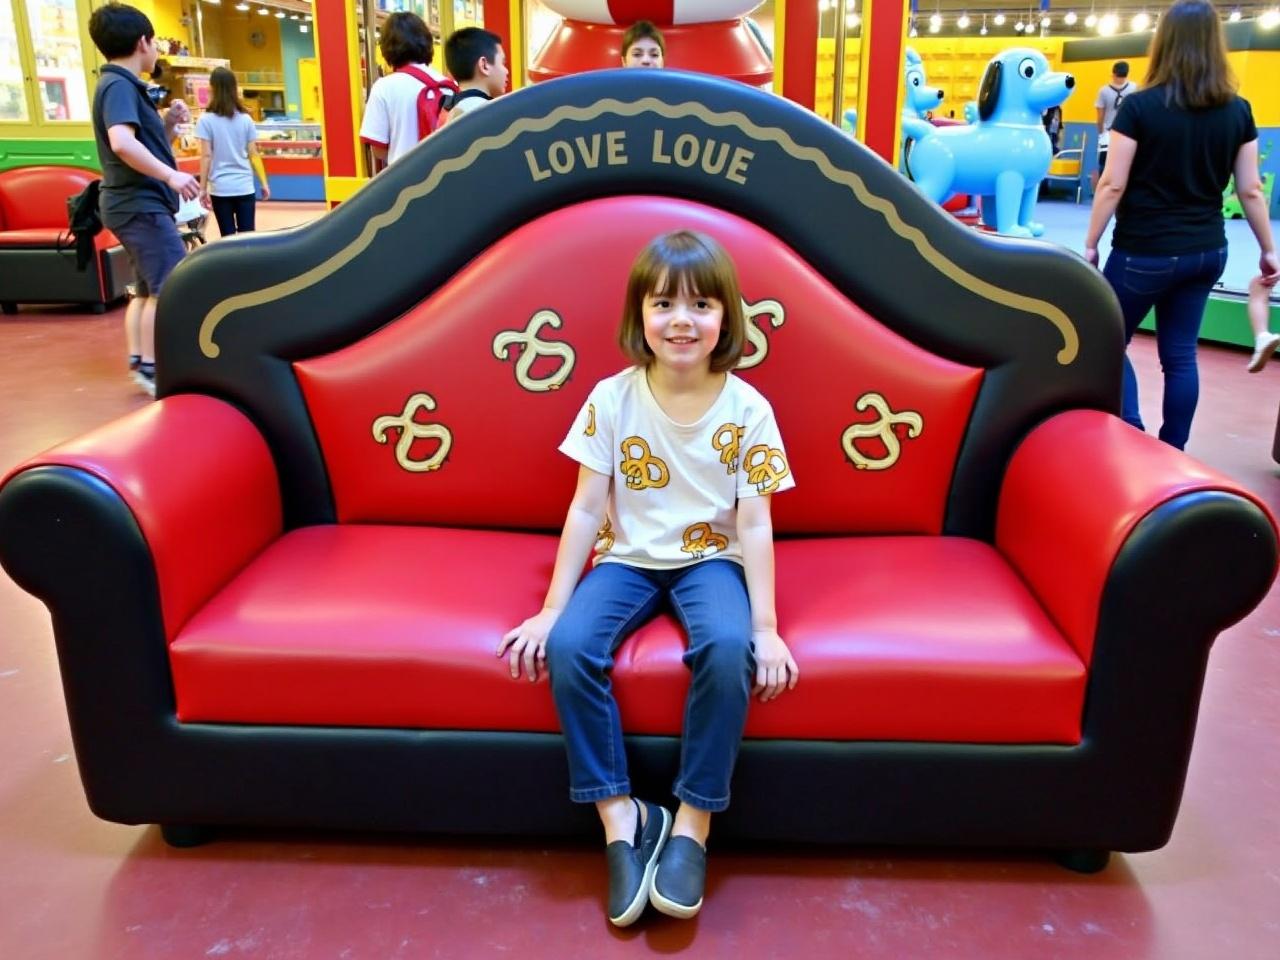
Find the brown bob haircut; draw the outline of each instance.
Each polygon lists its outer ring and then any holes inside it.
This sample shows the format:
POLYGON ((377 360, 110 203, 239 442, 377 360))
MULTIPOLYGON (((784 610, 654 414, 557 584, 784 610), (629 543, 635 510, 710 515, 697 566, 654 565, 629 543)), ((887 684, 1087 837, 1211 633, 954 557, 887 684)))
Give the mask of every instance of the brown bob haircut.
POLYGON ((1228 61, 1226 48, 1218 14, 1213 5, 1205 0, 1178 0, 1161 16, 1150 50, 1150 63, 1145 83, 1148 87, 1163 86, 1167 101, 1185 109, 1204 109, 1219 106, 1230 101, 1236 92, 1237 83, 1228 61))
POLYGON ((705 234, 688 230, 680 230, 656 237, 641 251, 632 267, 627 286, 619 343, 624 355, 637 365, 648 366, 655 358, 645 339, 642 309, 645 298, 653 295, 670 296, 682 293, 720 300, 724 310, 719 340, 710 357, 710 371, 720 373, 736 368, 745 348, 745 320, 736 269, 730 256, 716 240, 705 234))
POLYGON ((664 37, 660 30, 649 20, 638 20, 624 31, 621 47, 624 60, 631 46, 641 39, 649 39, 655 42, 665 57, 666 50, 664 37))
POLYGON ((417 14, 409 12, 398 12, 390 15, 382 27, 379 42, 379 49, 385 61, 394 69, 417 63, 428 65, 432 63, 434 51, 434 39, 427 25, 417 14))

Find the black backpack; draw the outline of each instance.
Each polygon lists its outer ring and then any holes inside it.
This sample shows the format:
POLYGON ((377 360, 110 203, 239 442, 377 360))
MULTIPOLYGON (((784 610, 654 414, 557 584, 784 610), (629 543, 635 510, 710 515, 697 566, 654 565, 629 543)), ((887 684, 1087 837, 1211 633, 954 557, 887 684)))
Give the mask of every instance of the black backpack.
POLYGON ((67 199, 67 208, 70 234, 74 241, 78 271, 84 271, 94 255, 94 238, 103 228, 99 206, 99 197, 102 180, 96 179, 88 184, 85 189, 67 199))

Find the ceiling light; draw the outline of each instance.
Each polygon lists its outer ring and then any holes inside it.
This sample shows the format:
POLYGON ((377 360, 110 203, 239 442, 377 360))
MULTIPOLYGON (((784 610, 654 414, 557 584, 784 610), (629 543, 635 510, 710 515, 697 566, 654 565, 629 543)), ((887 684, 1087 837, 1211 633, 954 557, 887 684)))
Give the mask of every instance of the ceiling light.
POLYGON ((931 16, 929 21, 931 32, 937 32, 940 28, 942 24, 942 18, 940 14, 936 13, 931 16))
POLYGON ((1110 36, 1115 34, 1119 26, 1119 21, 1117 16, 1113 13, 1108 13, 1101 17, 1097 25, 1097 30, 1100 35, 1105 36, 1110 36))
POLYGON ((221 0, 204 0, 204 2, 213 5, 220 5, 221 0))
POLYGON ((257 8, 257 14, 261 16, 269 16, 270 12, 267 8, 263 7, 257 8))
POLYGON ((940 32, 940 24, 936 24, 931 22, 929 28, 929 32, 932 34, 936 34, 940 32))
POLYGON ((1131 21, 1131 27, 1134 32, 1142 32, 1150 28, 1151 22, 1149 15, 1144 10, 1135 15, 1131 21))
POLYGON ((1086 17, 1085 24, 1086 27, 1092 29, 1098 24, 1098 19, 1097 14, 1091 13, 1086 17))
POLYGON ((1260 15, 1257 22, 1260 27, 1265 30, 1269 30, 1274 28, 1280 24, 1280 8, 1271 8, 1260 15))
POLYGON ((1047 14, 1041 17, 1040 24, 1040 28, 1048 28, 1051 24, 1051 17, 1047 14))
POLYGON ((993 19, 996 26, 1003 26, 1006 21, 1005 15, 1001 12, 996 13, 993 19))
POLYGON ((966 12, 958 18, 956 24, 959 29, 964 30, 970 26, 970 19, 966 12))
POLYGON ((248 11, 250 8, 249 3, 241 2, 236 5, 235 9, 239 11, 248 11))
POLYGON ((1078 19, 1077 14, 1073 11, 1068 11, 1064 16, 1064 22, 1067 26, 1071 26, 1075 25, 1078 19))
POLYGON ((1237 8, 1232 10, 1228 17, 1229 22, 1239 22, 1241 18, 1241 11, 1237 8))
POLYGON ((909 31, 909 37, 914 38, 918 37, 918 32, 917 28, 913 24, 909 31))
POLYGON ((1014 25, 1015 32, 1022 33, 1026 29, 1026 25, 1020 20, 1014 25))
POLYGON ((846 16, 846 28, 851 30, 856 28, 861 24, 860 16, 856 13, 851 13, 846 16))
POLYGON ((830 0, 819 0, 818 5, 818 9, 820 13, 824 13, 831 9, 832 4, 830 0))

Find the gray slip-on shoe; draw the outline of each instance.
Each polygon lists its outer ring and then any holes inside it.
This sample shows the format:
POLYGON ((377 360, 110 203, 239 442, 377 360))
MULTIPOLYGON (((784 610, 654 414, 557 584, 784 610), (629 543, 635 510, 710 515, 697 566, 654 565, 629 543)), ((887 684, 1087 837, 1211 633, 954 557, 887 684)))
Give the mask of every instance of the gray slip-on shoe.
POLYGON ((642 828, 639 823, 640 801, 636 800, 638 819, 635 842, 615 841, 606 847, 609 877, 609 894, 608 913, 610 921, 616 926, 624 927, 633 923, 640 917, 648 900, 659 858, 668 838, 672 823, 672 814, 664 807, 644 801, 647 818, 642 828))
POLYGON ((667 843, 654 878, 650 894, 650 901, 657 910, 669 916, 682 919, 692 918, 698 913, 702 905, 706 870, 706 850, 693 839, 683 836, 675 836, 667 843))

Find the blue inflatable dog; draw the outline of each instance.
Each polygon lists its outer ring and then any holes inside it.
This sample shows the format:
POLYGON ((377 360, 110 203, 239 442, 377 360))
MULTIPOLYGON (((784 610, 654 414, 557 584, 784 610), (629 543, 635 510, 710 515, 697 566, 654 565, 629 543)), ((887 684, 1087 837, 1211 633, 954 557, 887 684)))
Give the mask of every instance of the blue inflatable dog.
POLYGON ((924 194, 939 204, 957 192, 982 196, 983 220, 1002 234, 1020 237, 1041 236, 1044 227, 1031 219, 1040 184, 1052 161, 1051 142, 1040 120, 1044 109, 1064 102, 1076 83, 1071 75, 1050 70, 1045 56, 1030 48, 1015 48, 1001 53, 987 65, 980 87, 976 122, 970 125, 935 129, 915 144, 910 159, 911 175, 924 194))
MULTIPOLYGON (((944 98, 943 90, 926 85, 923 61, 913 48, 908 47, 905 52, 904 71, 905 95, 901 124, 903 138, 916 141, 932 133, 935 129, 927 118, 927 112, 936 109, 944 98)), ((857 129, 857 109, 845 110, 846 129, 851 132, 857 129)))

